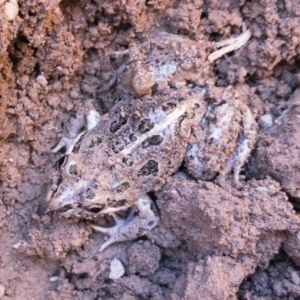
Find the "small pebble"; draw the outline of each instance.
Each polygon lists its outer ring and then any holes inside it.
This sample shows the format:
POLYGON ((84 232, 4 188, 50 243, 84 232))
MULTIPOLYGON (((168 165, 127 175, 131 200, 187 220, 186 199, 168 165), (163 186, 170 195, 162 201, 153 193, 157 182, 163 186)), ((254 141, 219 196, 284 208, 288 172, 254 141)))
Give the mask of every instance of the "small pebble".
POLYGON ((50 282, 54 282, 58 280, 58 276, 52 276, 54 277, 50 277, 49 281, 50 279, 50 282))
POLYGON ((9 21, 13 21, 17 16, 19 11, 19 8, 17 0, 10 0, 10 1, 5 3, 4 6, 4 12, 6 15, 9 21))
POLYGON ((118 259, 115 258, 111 261, 110 268, 109 278, 114 280, 118 279, 123 276, 125 272, 124 268, 122 264, 118 259))
POLYGON ((262 127, 260 128, 265 128, 269 127, 273 125, 273 119, 271 114, 266 114, 262 116, 259 119, 259 125, 262 127))

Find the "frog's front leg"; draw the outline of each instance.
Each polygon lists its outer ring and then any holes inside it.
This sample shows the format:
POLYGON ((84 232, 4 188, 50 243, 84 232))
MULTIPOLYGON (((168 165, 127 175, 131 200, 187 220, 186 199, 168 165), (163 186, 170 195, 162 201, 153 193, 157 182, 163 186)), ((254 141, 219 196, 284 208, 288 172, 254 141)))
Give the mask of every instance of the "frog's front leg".
POLYGON ((72 152, 75 145, 82 135, 96 126, 100 122, 101 118, 100 114, 94 109, 90 109, 86 116, 82 114, 78 117, 70 119, 63 129, 62 136, 60 140, 56 146, 51 150, 54 153, 56 153, 65 147, 65 155, 69 154, 72 152))
POLYGON ((118 242, 132 240, 146 234, 159 224, 159 217, 152 207, 153 203, 149 196, 145 195, 137 200, 136 207, 138 211, 138 215, 134 215, 135 213, 133 209, 125 220, 119 217, 113 212, 112 215, 114 219, 116 224, 112 227, 103 227, 92 225, 92 228, 105 234, 109 235, 109 239, 101 246, 100 251, 102 251, 107 247, 113 243, 118 242))
POLYGON ((221 169, 218 176, 216 180, 217 183, 226 190, 234 195, 241 197, 246 195, 246 193, 236 190, 241 188, 241 184, 239 180, 241 169, 244 164, 248 158, 255 144, 257 132, 256 123, 252 114, 250 110, 247 106, 242 104, 241 106, 242 116, 242 130, 239 136, 237 144, 235 150, 229 159, 221 169), (233 183, 235 188, 232 188, 226 180, 227 176, 233 170, 233 183))

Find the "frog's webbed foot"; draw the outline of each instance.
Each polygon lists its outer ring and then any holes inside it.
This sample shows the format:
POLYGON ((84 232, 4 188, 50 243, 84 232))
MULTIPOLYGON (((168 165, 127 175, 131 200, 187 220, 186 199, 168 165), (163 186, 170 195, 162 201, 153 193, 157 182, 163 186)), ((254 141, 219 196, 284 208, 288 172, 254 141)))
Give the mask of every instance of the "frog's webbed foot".
POLYGON ((100 114, 94 109, 91 109, 86 116, 80 115, 79 117, 70 119, 68 123, 64 126, 61 138, 59 142, 50 152, 56 153, 65 147, 65 154, 70 154, 72 151, 75 145, 82 135, 96 126, 100 122, 101 118, 100 114))
POLYGON ((243 166, 247 160, 250 155, 250 153, 254 146, 256 139, 256 123, 249 108, 245 105, 241 107, 243 114, 243 129, 238 140, 238 144, 230 158, 221 170, 219 175, 215 181, 225 190, 236 196, 240 197, 247 196, 247 193, 243 191, 239 191, 242 187, 240 180, 240 173, 243 166), (234 188, 226 181, 228 174, 233 170, 233 184, 234 188))
POLYGON ((93 225, 92 224, 92 228, 105 234, 109 235, 109 239, 101 246, 100 251, 102 251, 107 247, 112 244, 116 242, 132 240, 143 235, 144 235, 158 225, 159 221, 159 218, 156 212, 152 209, 153 203, 149 196, 145 195, 137 200, 136 207, 138 211, 138 215, 134 215, 135 213, 133 209, 125 220, 112 213, 114 219, 116 224, 112 227, 104 227, 93 225))

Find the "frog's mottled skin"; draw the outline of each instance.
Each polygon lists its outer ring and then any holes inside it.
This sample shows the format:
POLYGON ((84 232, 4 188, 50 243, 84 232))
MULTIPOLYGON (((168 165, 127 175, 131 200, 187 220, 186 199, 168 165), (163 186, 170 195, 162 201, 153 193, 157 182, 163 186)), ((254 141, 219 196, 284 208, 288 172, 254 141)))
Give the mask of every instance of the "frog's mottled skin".
MULTIPOLYGON (((138 197, 142 196, 151 191, 157 191, 162 187, 166 179, 176 171, 182 162, 191 137, 191 130, 193 125, 199 125, 206 111, 205 103, 203 99, 203 91, 195 89, 188 92, 186 90, 174 91, 171 95, 151 97, 146 95, 139 100, 128 103, 120 100, 110 112, 108 116, 92 129, 83 134, 80 140, 75 146, 61 169, 61 174, 58 178, 59 184, 55 187, 50 204, 52 208, 57 209, 71 206, 79 210, 92 211, 99 207, 101 215, 125 209, 133 205, 138 197)), ((66 213, 70 212, 66 208, 66 213)))
MULTIPOLYGON (((52 187, 48 195, 50 210, 57 210, 65 216, 77 215, 86 218, 108 214, 114 217, 116 224, 113 228, 94 227, 95 229, 110 235, 110 239, 101 247, 101 251, 111 243, 135 238, 147 232, 156 226, 160 220, 147 193, 157 191, 165 184, 166 179, 176 172, 183 162, 189 173, 196 179, 211 180, 217 176, 217 181, 224 189, 238 196, 245 195, 240 189, 239 174, 254 145, 256 133, 256 124, 249 109, 231 87, 214 89, 218 91, 219 99, 206 99, 207 89, 181 84, 175 88, 169 87, 169 92, 152 92, 153 85, 159 83, 155 78, 164 70, 172 73, 160 77, 168 85, 170 76, 174 82, 179 66, 171 68, 176 60, 170 59, 170 69, 164 62, 157 67, 142 63, 135 64, 133 72, 140 72, 154 78, 135 94, 140 97, 131 101, 120 100, 100 122, 100 115, 92 108, 87 115, 86 130, 79 133, 77 128, 82 128, 82 124, 65 133, 54 152, 63 147, 67 148, 67 155, 60 170, 54 174, 52 187), (131 207, 136 207, 139 213, 135 215, 133 210, 125 220, 119 218, 116 212, 125 210, 131 207), (233 186, 227 180, 228 175, 232 170, 234 175, 233 186)), ((139 77, 132 77, 131 86, 138 85, 139 77)), ((126 83, 123 87, 126 93, 126 83)), ((184 78, 180 72, 180 79, 184 78)))

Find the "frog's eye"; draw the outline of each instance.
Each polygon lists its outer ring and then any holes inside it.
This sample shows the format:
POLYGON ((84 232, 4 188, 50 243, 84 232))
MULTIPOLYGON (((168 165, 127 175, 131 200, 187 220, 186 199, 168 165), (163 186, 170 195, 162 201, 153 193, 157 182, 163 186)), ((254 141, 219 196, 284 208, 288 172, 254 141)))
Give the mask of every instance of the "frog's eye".
POLYGON ((100 205, 94 206, 96 205, 89 207, 84 208, 88 211, 93 213, 96 214, 103 210, 105 206, 104 204, 100 205))
POLYGON ((71 175, 78 175, 78 171, 77 164, 73 163, 69 165, 68 168, 68 173, 71 175))
POLYGON ((75 161, 75 160, 72 159, 70 160, 66 163, 64 167, 64 171, 65 171, 67 175, 73 176, 77 176, 79 173, 78 167, 75 161))

